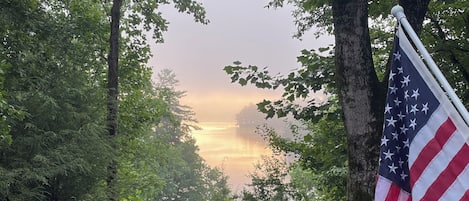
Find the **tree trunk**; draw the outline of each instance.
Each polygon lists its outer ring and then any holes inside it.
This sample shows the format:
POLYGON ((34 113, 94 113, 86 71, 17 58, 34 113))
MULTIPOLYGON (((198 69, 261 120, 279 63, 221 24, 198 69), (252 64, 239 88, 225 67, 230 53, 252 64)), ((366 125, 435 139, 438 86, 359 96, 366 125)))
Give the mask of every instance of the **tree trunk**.
MULTIPOLYGON (((107 125, 108 133, 113 150, 116 151, 117 150, 116 139, 118 132, 118 67, 119 45, 119 41, 120 33, 119 29, 120 21, 120 12, 122 5, 122 0, 113 0, 113 4, 111 12, 111 22, 110 47, 110 51, 108 59, 108 80, 107 87, 108 89, 107 106, 108 113, 107 118, 107 125)), ((117 186, 117 162, 115 158, 112 158, 108 166, 108 173, 107 184, 108 190, 107 194, 108 200, 115 201, 119 200, 119 190, 117 186)))
MULTIPOLYGON (((335 51, 336 73, 340 100, 344 113, 344 122, 347 133, 349 168, 347 186, 347 201, 362 201, 373 200, 374 194, 374 189, 378 166, 380 137, 382 133, 383 114, 386 92, 386 82, 379 82, 373 65, 368 22, 368 2, 364 0, 333 0, 332 4, 336 47, 335 51)), ((400 4, 404 7, 407 18, 416 31, 420 34, 422 27, 422 23, 428 7, 429 0, 400 0, 400 4)))
POLYGON ((421 34, 423 21, 428 9, 428 7, 430 0, 399 0, 399 5, 400 5, 404 8, 404 12, 405 14, 407 19, 415 31, 419 36, 420 32, 421 34))
POLYGON ((334 0, 332 5, 336 46, 335 49, 336 77, 339 91, 340 102, 344 113, 344 122, 347 133, 348 147, 348 155, 349 167, 347 185, 347 200, 352 201, 362 201, 373 200, 375 183, 378 166, 379 149, 383 118, 383 112, 386 88, 382 87, 374 70, 372 56, 368 24, 368 2, 365 0, 334 0))

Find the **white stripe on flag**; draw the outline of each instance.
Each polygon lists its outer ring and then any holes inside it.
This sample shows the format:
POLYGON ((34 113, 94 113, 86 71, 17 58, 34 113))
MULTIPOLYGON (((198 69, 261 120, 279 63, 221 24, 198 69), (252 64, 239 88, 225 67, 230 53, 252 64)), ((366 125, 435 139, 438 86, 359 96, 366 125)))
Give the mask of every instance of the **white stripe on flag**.
POLYGON ((401 189, 398 199, 398 201, 408 201, 410 196, 408 193, 402 190, 401 189))
POLYGON ((388 193, 391 186, 391 181, 381 176, 378 176, 378 178, 375 191, 375 200, 385 200, 386 196, 387 198, 387 193, 388 193))
MULTIPOLYGON (((387 197, 391 190, 391 186, 396 184, 392 184, 392 182, 386 178, 381 176, 379 176, 378 179, 376 186, 375 193, 375 200, 386 200, 387 197)), ((399 195, 396 201, 408 201, 410 196, 409 193, 406 192, 401 189, 400 190, 399 195)), ((398 186, 393 186, 396 187, 398 186)))

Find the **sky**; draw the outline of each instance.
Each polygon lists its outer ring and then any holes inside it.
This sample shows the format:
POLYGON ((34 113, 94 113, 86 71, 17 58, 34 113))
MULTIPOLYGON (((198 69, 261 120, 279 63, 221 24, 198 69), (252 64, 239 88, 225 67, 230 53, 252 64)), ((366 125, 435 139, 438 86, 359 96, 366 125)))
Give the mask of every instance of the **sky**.
POLYGON ((182 104, 192 107, 199 121, 234 121, 235 115, 246 105, 259 102, 264 99, 275 99, 281 96, 279 91, 261 90, 251 86, 242 87, 235 83, 231 83, 230 77, 222 70, 225 66, 230 65, 235 61, 240 61, 246 65, 256 65, 260 67, 267 67, 273 73, 287 73, 300 66, 295 60, 302 49, 311 49, 326 46, 333 40, 329 37, 316 39, 311 34, 307 35, 301 41, 292 37, 296 30, 291 12, 292 8, 269 9, 265 8, 267 1, 263 0, 200 0, 206 10, 210 23, 206 25, 195 23, 192 16, 179 12, 167 5, 160 10, 165 18, 169 21, 169 29, 164 35, 164 43, 152 46, 153 57, 148 64, 154 68, 154 73, 165 67, 174 71, 179 82, 178 90, 188 91, 186 97, 182 99, 182 104))

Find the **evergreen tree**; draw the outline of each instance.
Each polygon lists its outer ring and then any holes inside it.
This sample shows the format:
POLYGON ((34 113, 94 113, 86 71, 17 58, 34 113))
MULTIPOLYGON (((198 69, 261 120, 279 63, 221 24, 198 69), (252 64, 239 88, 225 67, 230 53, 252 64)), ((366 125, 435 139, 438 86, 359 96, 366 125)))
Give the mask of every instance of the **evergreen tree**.
POLYGON ((11 119, 10 124, 11 144, 1 147, 0 169, 1 181, 0 197, 5 200, 59 200, 82 199, 92 192, 102 179, 104 164, 107 159, 107 142, 102 136, 104 129, 101 89, 95 87, 99 84, 88 78, 105 64, 97 55, 103 51, 99 45, 103 39, 99 28, 102 24, 102 15, 92 7, 100 4, 91 4, 91 7, 83 7, 79 2, 67 2, 55 1, 41 2, 33 0, 2 2, 2 27, 6 28, 1 30, 2 48, 2 56, 11 67, 6 69, 4 85, 5 97, 7 102, 24 113, 24 118, 11 119))

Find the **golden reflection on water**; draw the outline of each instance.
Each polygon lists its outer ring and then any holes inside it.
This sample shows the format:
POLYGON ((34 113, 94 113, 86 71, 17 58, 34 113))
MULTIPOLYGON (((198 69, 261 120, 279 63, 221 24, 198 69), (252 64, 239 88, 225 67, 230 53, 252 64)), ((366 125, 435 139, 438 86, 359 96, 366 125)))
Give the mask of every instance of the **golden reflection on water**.
POLYGON ((254 133, 254 129, 242 129, 237 127, 235 122, 200 122, 199 125, 202 129, 191 132, 197 142, 196 143, 199 147, 199 153, 211 167, 221 167, 225 174, 229 176, 228 184, 234 193, 242 190, 244 185, 250 182, 248 174, 254 172, 254 164, 260 160, 262 155, 271 155, 271 151, 266 144, 258 134, 254 133))

